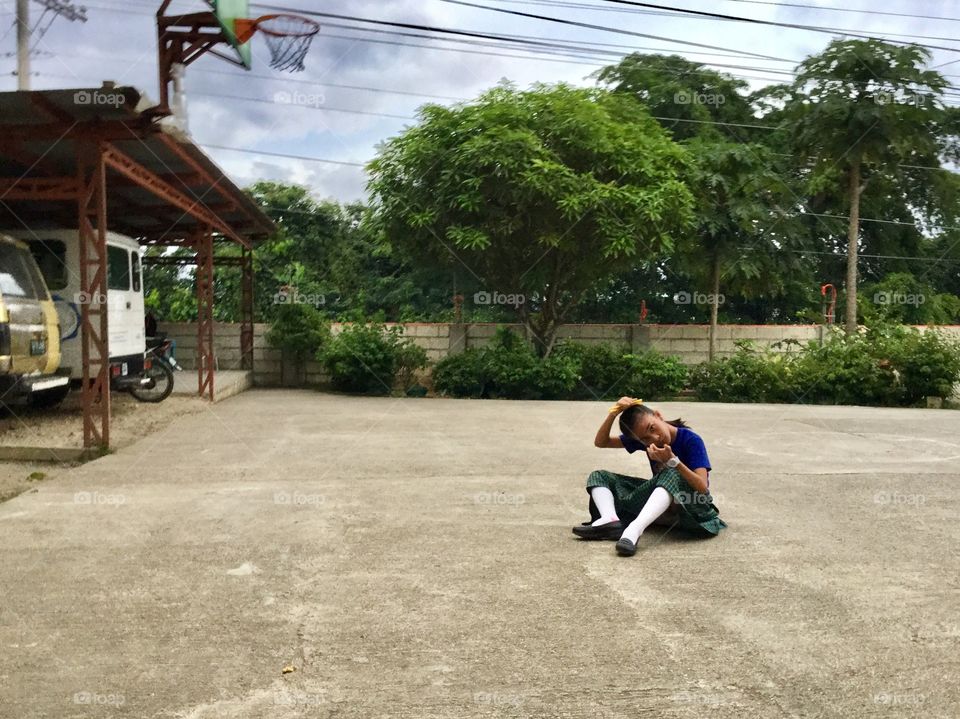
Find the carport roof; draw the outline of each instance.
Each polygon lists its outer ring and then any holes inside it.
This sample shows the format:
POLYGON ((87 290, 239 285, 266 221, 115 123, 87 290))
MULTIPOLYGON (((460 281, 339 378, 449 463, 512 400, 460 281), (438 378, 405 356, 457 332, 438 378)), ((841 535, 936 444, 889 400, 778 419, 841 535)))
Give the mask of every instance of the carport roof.
POLYGON ((175 244, 210 225, 215 233, 245 244, 262 239, 277 229, 273 222, 171 119, 158 112, 137 88, 104 86, 99 88, 0 93, 0 228, 78 227, 77 186, 81 153, 100 150, 114 160, 107 164, 107 228, 145 242, 175 244))

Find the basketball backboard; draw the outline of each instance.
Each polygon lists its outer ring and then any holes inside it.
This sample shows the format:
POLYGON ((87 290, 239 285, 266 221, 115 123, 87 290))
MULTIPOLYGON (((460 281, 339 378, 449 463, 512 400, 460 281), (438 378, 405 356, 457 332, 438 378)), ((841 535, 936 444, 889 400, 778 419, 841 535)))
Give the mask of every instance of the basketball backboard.
POLYGON ((242 42, 238 40, 235 24, 237 19, 249 19, 249 0, 207 0, 212 7, 213 11, 229 42, 236 52, 239 60, 245 68, 250 69, 252 65, 252 54, 250 41, 242 42))

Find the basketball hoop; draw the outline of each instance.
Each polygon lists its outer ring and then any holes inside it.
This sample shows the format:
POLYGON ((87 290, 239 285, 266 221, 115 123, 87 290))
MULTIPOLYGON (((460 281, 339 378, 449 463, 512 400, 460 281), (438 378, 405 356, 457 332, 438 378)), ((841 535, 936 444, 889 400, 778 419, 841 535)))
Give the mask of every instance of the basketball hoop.
POLYGON ((252 20, 236 19, 237 38, 241 43, 246 42, 257 32, 263 33, 271 54, 270 67, 282 71, 298 72, 305 69, 304 60, 314 38, 319 33, 320 24, 303 16, 287 14, 271 14, 252 20))

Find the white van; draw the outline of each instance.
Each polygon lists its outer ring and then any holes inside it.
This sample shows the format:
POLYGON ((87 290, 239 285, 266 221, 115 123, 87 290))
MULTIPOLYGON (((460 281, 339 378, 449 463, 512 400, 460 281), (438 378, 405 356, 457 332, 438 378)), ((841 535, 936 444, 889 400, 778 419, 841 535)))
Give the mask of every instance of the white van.
MULTIPOLYGON (((145 317, 140 246, 136 241, 124 235, 107 232, 107 297, 109 332, 108 345, 112 380, 116 380, 143 372, 145 348, 145 317)), ((35 230, 31 231, 12 231, 7 233, 26 242, 35 258, 49 289, 57 311, 61 328, 61 368, 69 369, 72 380, 82 379, 82 361, 80 331, 80 305, 89 299, 81 294, 80 277, 79 230, 35 230)))

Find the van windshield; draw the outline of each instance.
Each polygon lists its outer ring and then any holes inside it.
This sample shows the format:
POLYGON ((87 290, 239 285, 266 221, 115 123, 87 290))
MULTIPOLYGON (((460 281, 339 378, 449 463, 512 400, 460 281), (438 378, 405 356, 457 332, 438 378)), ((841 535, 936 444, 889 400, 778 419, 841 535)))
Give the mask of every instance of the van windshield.
POLYGON ((29 252, 11 244, 0 242, 0 291, 4 296, 38 300, 47 299, 46 291, 37 271, 32 257, 29 252))

